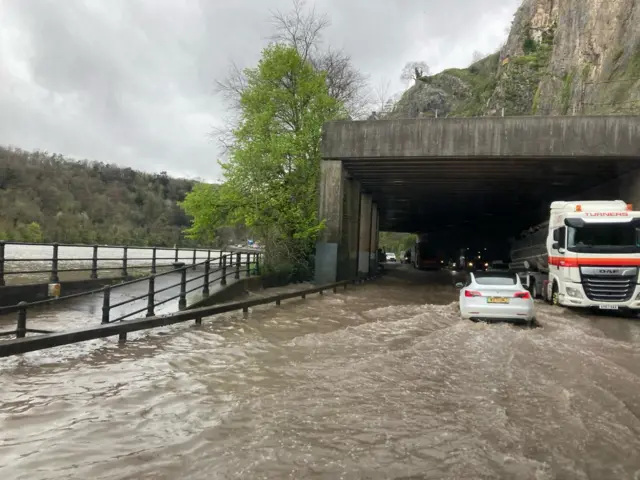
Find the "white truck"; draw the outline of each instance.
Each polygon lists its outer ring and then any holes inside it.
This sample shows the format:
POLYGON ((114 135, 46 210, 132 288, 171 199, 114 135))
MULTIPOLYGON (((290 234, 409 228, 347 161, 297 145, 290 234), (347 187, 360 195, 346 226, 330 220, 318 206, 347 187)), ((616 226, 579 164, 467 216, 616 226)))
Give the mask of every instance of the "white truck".
POLYGON ((535 298, 539 294, 550 303, 556 305, 612 310, 623 310, 635 313, 640 312, 640 292, 638 276, 640 264, 640 213, 621 200, 608 201, 556 201, 551 204, 549 220, 528 230, 512 243, 510 269, 519 275, 523 284, 535 298))

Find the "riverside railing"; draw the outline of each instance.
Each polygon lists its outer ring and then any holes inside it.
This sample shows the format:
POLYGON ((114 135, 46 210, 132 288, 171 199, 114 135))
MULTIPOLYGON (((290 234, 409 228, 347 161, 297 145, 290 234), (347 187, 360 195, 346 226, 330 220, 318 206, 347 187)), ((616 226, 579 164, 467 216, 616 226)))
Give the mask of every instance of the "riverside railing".
POLYGON ((230 275, 235 280, 253 275, 260 275, 260 253, 237 253, 224 254, 192 265, 182 266, 169 271, 112 285, 86 292, 33 302, 21 302, 16 305, 0 307, 0 315, 17 313, 16 330, 0 332, 0 337, 13 336, 23 339, 27 333, 48 334, 56 333, 48 330, 29 328, 27 325, 28 309, 58 303, 63 300, 92 295, 102 295, 102 304, 101 325, 120 322, 136 315, 144 314, 148 317, 155 316, 156 308, 174 300, 178 299, 178 311, 187 308, 187 295, 197 290, 201 290, 202 298, 208 297, 212 283, 219 282, 224 288, 230 275), (113 291, 129 288, 134 285, 147 283, 146 292, 115 303, 111 301, 113 291), (180 280, 156 289, 156 279, 177 273, 180 275, 180 280), (205 268, 202 274, 188 278, 187 271, 201 266, 205 268), (161 300, 155 299, 158 294, 171 291, 174 288, 178 293, 161 300), (112 315, 113 310, 131 310, 126 313, 116 316, 112 315), (146 299, 145 307, 141 308, 135 304, 146 299))
POLYGON ((248 300, 192 309, 173 314, 161 316, 153 316, 118 322, 111 322, 98 326, 70 331, 15 339, 0 343, 0 357, 4 357, 71 344, 118 335, 120 342, 125 342, 127 333, 161 327, 194 320, 196 325, 201 325, 203 318, 223 313, 240 310, 246 315, 251 307, 272 303, 280 305, 283 300, 295 298, 304 298, 308 295, 315 293, 322 294, 326 291, 331 290, 336 294, 340 286, 346 289, 349 283, 360 283, 361 281, 347 280, 339 282, 307 289, 248 300))
POLYGON ((127 277, 132 272, 147 268, 150 274, 155 274, 159 269, 172 267, 179 262, 190 263, 192 268, 204 257, 210 259, 212 254, 222 254, 230 249, 208 249, 198 248, 188 249, 180 248, 113 245, 101 245, 54 243, 33 243, 6 241, 0 240, 0 286, 5 286, 11 276, 47 276, 49 283, 60 283, 60 274, 89 273, 89 279, 99 279, 99 272, 115 272, 115 277, 127 277), (26 246, 39 249, 46 248, 50 253, 45 257, 23 258, 18 256, 18 248, 26 246), (87 255, 63 256, 59 250, 68 248, 86 249, 87 255), (149 252, 148 256, 130 256, 131 250, 149 252), (185 254, 189 259, 184 260, 185 254))

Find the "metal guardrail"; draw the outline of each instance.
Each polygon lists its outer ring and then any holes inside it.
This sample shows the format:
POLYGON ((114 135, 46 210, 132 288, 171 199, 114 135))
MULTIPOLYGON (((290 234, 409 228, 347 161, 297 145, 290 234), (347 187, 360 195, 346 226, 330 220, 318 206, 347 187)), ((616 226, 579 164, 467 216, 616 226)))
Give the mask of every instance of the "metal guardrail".
POLYGON ((229 275, 233 275, 234 279, 240 279, 243 271, 246 277, 260 274, 260 253, 237 253, 224 254, 219 257, 180 267, 170 271, 120 283, 115 285, 108 285, 102 288, 76 294, 27 303, 23 301, 16 305, 0 307, 0 315, 18 312, 16 330, 0 332, 0 337, 13 336, 17 338, 25 338, 27 333, 49 334, 56 333, 48 330, 33 329, 27 328, 27 313, 30 308, 57 303, 63 300, 102 293, 103 299, 101 325, 119 322, 145 311, 147 317, 155 316, 155 308, 177 298, 179 311, 187 307, 186 295, 201 288, 203 297, 207 297, 212 283, 220 281, 220 285, 225 286, 229 275), (141 282, 148 282, 148 289, 146 293, 117 303, 111 303, 111 293, 114 289, 125 288, 141 282), (115 318, 111 318, 111 310, 146 299, 148 304, 143 308, 135 310, 115 318), (156 278, 180 272, 180 281, 158 289, 155 285, 156 278), (170 290, 179 287, 179 293, 163 300, 156 302, 156 295, 170 290), (187 279, 187 270, 196 268, 204 265, 204 273, 187 279), (218 264, 218 268, 212 271, 219 274, 212 277, 211 263, 218 264), (189 283, 202 280, 201 284, 189 287, 189 283))
POLYGON ((250 307, 272 303, 280 305, 283 300, 300 297, 303 299, 308 295, 315 293, 322 294, 326 291, 331 290, 335 293, 340 286, 346 289, 349 283, 357 283, 357 281, 347 280, 299 291, 285 293, 249 300, 187 310, 178 313, 162 316, 153 316, 125 321, 111 322, 94 327, 17 339, 0 343, 0 357, 4 357, 97 339, 118 335, 120 342, 126 342, 127 333, 171 325, 188 321, 195 320, 195 324, 200 325, 203 318, 223 313, 240 310, 247 314, 250 307))
POLYGON ((150 274, 156 274, 158 268, 172 267, 174 262, 179 262, 180 252, 192 252, 192 266, 196 265, 198 253, 206 252, 209 260, 213 251, 228 252, 235 249, 228 247, 220 249, 205 249, 201 248, 187 249, 163 247, 155 247, 112 245, 100 245, 53 243, 34 243, 5 241, 1 240, 0 245, 0 286, 6 286, 6 276, 22 275, 49 274, 49 281, 57 284, 60 280, 60 273, 79 272, 90 272, 90 279, 98 279, 98 272, 105 271, 120 271, 120 276, 127 277, 130 269, 150 268, 150 274), (8 254, 13 246, 52 247, 50 258, 11 258, 8 254), (68 247, 92 249, 92 257, 61 258, 59 254, 60 247, 68 247), (152 252, 151 258, 147 257, 132 257, 128 255, 129 250, 146 250, 152 252), (100 257, 100 251, 122 249, 121 257, 100 257), (85 263, 90 262, 91 266, 71 268, 60 268, 60 263, 68 263, 66 262, 85 263), (34 263, 48 263, 50 268, 32 270, 25 267, 34 263), (173 259, 166 257, 157 257, 158 252, 172 252, 173 259), (9 265, 19 265, 18 269, 7 269, 9 265), (136 264, 132 262, 147 262, 144 264, 136 264), (163 260, 173 263, 158 263, 163 260), (107 261, 112 265, 104 265, 107 261), (113 263, 120 263, 115 267, 113 263))

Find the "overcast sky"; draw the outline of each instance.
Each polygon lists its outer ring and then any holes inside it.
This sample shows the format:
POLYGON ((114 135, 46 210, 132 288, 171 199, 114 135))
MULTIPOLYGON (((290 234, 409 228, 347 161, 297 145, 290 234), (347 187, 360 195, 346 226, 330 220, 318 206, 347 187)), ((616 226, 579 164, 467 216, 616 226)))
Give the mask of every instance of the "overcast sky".
MULTIPOLYGON (((214 79, 224 77, 231 59, 242 67, 254 66, 271 33, 270 9, 289 10, 289 0, 0 0, 0 144, 60 153, 70 157, 91 159, 154 172, 165 170, 174 175, 217 180, 219 151, 209 134, 225 115, 224 104, 213 92, 214 79)), ((372 85, 389 80, 393 91, 403 90, 399 75, 406 61, 425 60, 433 73, 449 67, 467 67, 475 50, 488 53, 498 49, 520 0, 316 0, 316 10, 328 14, 332 22, 325 35, 325 44, 347 51, 358 68, 370 76, 372 85)))

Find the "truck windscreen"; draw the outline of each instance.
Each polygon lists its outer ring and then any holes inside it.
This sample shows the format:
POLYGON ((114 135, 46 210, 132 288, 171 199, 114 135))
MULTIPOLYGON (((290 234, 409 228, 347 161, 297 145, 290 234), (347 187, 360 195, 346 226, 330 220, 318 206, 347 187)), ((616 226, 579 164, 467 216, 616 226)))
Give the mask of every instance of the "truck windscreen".
POLYGON ((578 227, 567 226, 567 247, 570 251, 586 253, 633 253, 640 252, 640 230, 635 224, 629 223, 610 223, 606 224, 584 224, 578 227))

